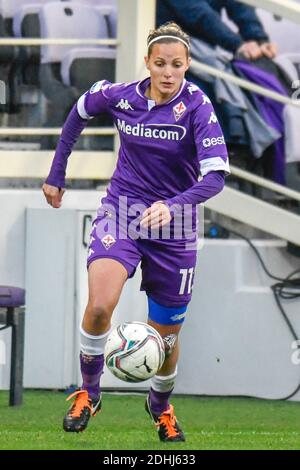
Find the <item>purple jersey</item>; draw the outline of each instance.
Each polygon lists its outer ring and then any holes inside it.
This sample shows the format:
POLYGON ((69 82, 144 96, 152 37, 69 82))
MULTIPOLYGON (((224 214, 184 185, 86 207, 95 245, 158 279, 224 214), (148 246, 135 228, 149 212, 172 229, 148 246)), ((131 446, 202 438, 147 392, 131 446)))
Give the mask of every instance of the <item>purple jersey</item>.
POLYGON ((117 203, 118 197, 126 195, 131 202, 139 201, 149 205, 158 200, 169 200, 192 187, 197 183, 200 174, 205 177, 209 172, 220 171, 229 172, 229 167, 226 147, 223 134, 209 98, 194 84, 185 80, 176 96, 167 103, 156 105, 154 101, 145 97, 145 92, 150 82, 150 78, 137 82, 112 84, 104 79, 96 83, 78 100, 77 111, 82 119, 87 120, 103 112, 111 113, 120 136, 120 146, 118 162, 103 202, 117 203))
POLYGON ((49 175, 46 182, 57 187, 64 187, 67 162, 73 146, 89 119, 101 113, 111 113, 120 136, 120 146, 118 163, 94 223, 88 257, 88 265, 98 258, 112 258, 122 263, 131 277, 140 261, 142 270, 142 288, 151 299, 166 306, 176 307, 186 305, 191 298, 192 282, 196 259, 195 241, 197 237, 195 224, 196 204, 203 202, 220 192, 224 185, 224 174, 229 172, 227 153, 223 135, 209 98, 195 85, 184 80, 178 94, 169 102, 159 105, 145 96, 145 92, 150 82, 149 78, 140 82, 124 84, 112 84, 105 80, 95 83, 90 90, 80 98, 65 122, 49 175), (132 217, 127 214, 124 221, 119 210, 120 196, 126 196, 129 204, 142 203, 145 207, 142 212, 155 201, 162 200, 172 208, 175 203, 179 208, 179 214, 174 209, 174 217, 170 223, 170 236, 164 234, 164 227, 159 237, 143 237, 138 224, 134 224, 132 237, 132 217), (181 216, 182 205, 189 206, 186 215, 192 215, 189 232, 181 216), (110 206, 117 209, 115 214, 111 210, 110 206), (125 226, 126 236, 122 235, 125 226), (204 177, 198 182, 199 175, 204 177))

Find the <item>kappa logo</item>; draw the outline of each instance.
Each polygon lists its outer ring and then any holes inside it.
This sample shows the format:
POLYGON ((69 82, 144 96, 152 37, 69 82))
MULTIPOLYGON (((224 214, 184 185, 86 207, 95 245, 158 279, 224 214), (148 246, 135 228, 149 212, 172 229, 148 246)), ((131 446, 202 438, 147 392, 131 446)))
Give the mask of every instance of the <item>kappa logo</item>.
POLYGON ((112 235, 108 234, 101 239, 101 241, 106 250, 108 250, 116 241, 114 237, 112 235))
POLYGON ((217 117, 214 112, 211 112, 210 118, 208 122, 208 124, 217 123, 218 121, 217 117))
POLYGON ((88 258, 92 256, 94 254, 94 250, 91 248, 89 248, 88 254, 88 258))
POLYGON ((178 121, 182 115, 183 115, 186 110, 186 107, 182 100, 181 102, 180 102, 176 105, 173 107, 174 117, 175 115, 175 120, 178 121))
POLYGON ((191 95, 195 92, 200 91, 199 87, 194 84, 192 84, 187 87, 187 88, 189 92, 191 95))
POLYGON ((127 109, 133 110, 132 106, 129 104, 127 99, 124 99, 122 98, 115 107, 118 108, 122 109, 123 110, 129 110, 127 109))
POLYGON ((202 105, 209 104, 211 103, 211 101, 207 95, 202 95, 203 100, 202 105))

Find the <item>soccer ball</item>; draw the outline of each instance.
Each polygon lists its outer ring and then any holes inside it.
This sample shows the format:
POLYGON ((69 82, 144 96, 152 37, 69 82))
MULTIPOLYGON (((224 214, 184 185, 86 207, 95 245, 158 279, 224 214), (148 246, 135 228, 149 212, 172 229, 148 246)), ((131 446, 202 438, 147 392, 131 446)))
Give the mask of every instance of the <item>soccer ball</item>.
POLYGON ((106 343, 104 352, 105 362, 109 370, 118 378, 127 382, 141 382, 153 377, 161 367, 165 358, 164 343, 159 333, 152 327, 145 323, 139 322, 128 322, 119 325, 109 335, 106 343))

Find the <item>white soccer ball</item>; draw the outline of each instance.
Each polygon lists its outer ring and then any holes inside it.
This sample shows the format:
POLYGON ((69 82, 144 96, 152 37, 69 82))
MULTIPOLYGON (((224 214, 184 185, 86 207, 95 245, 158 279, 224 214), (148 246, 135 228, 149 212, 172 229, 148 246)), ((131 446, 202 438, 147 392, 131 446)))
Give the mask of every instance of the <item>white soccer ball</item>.
POLYGON ((129 322, 118 325, 109 335, 106 343, 104 352, 105 362, 109 370, 118 378, 127 382, 142 382, 154 376, 161 367, 165 358, 165 352, 164 343, 159 333, 152 327, 145 323, 139 322, 129 322))

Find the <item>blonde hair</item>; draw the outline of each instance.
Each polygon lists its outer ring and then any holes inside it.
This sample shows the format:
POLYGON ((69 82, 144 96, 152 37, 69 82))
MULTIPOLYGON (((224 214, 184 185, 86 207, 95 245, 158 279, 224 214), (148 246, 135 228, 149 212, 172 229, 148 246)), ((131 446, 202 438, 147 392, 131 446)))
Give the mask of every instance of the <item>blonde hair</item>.
POLYGON ((167 22, 155 29, 150 31, 147 39, 148 53, 148 58, 151 55, 153 46, 156 43, 170 43, 179 41, 179 42, 183 43, 186 48, 187 52, 187 56, 189 56, 190 42, 189 36, 174 22, 167 22))

